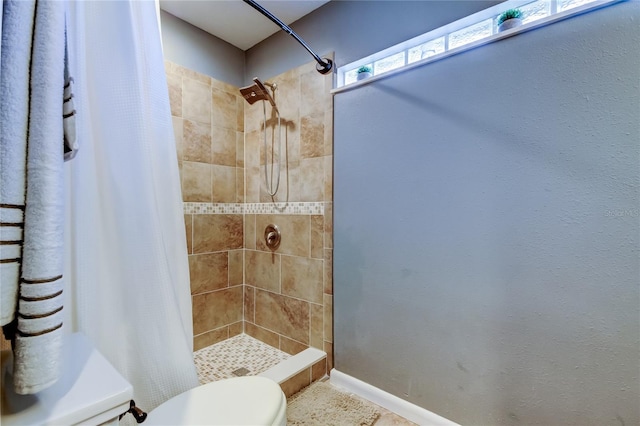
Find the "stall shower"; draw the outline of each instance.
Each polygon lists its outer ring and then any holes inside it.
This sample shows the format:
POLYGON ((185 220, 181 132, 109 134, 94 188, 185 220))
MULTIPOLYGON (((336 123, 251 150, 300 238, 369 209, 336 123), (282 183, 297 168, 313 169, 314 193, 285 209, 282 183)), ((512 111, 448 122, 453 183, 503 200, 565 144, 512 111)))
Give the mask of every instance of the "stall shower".
MULTIPOLYGON (((265 182, 264 169, 269 148, 264 146, 264 132, 278 122, 269 119, 276 110, 264 93, 270 94, 265 83, 250 90, 268 100, 252 105, 246 102, 238 87, 214 79, 166 60, 166 70, 182 185, 193 307, 194 351, 244 333, 288 354, 296 354, 310 346, 327 352, 327 362, 322 374, 332 367, 332 118, 331 76, 319 75, 312 62, 270 79, 269 85, 277 89, 277 109, 281 117, 282 139, 282 166, 269 171, 270 183, 277 183, 277 174, 281 175, 280 188, 275 195, 265 182), (268 224, 278 225, 282 235, 281 244, 275 252, 267 248, 263 232, 268 224)), ((279 161, 277 148, 274 158, 279 161)))

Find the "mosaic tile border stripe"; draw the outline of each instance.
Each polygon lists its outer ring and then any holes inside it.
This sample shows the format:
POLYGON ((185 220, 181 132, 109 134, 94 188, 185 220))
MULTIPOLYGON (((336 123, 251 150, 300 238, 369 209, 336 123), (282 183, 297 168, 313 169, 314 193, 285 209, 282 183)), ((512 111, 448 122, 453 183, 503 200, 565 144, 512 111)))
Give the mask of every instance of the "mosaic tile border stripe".
POLYGON ((210 203, 188 202, 183 202, 183 208, 184 214, 244 214, 243 203, 210 203))
POLYGON ((277 214, 300 215, 324 215, 325 206, 325 202, 300 202, 278 203, 211 203, 183 202, 183 208, 184 214, 277 214))

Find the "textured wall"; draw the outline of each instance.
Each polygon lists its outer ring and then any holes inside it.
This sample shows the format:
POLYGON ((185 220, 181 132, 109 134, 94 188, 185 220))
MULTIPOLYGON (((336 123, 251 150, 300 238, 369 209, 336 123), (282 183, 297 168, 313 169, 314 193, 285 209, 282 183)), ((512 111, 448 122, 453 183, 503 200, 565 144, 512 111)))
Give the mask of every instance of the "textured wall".
MULTIPOLYGON (((376 52, 467 16, 501 2, 499 1, 469 0, 429 0, 425 1, 383 0, 366 1, 360 0, 333 0, 290 25, 319 56, 329 52, 335 52, 335 63, 340 66, 376 52)), ((246 51, 246 64, 245 79, 247 83, 255 76, 267 79, 308 62, 311 58, 307 51, 289 35, 281 31, 246 51)))
POLYGON ((228 43, 162 10, 160 14, 164 55, 166 59, 195 71, 214 78, 220 81, 238 86, 242 85, 243 80, 245 55, 243 51, 228 43))
POLYGON ((335 216, 334 307, 336 368, 462 424, 591 425, 640 424, 639 404, 640 171, 640 2, 625 2, 492 44, 335 96, 335 216))

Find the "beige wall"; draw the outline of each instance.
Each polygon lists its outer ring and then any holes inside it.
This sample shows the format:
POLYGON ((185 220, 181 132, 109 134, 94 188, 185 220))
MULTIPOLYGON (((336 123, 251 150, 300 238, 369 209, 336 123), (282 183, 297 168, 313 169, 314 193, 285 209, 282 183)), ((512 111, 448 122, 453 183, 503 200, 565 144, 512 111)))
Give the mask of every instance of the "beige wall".
MULTIPOLYGON (((276 102, 281 113, 283 161, 280 188, 273 201, 266 191, 264 183, 263 112, 261 103, 246 105, 237 88, 167 61, 166 68, 182 183, 193 302, 194 330, 194 348, 198 349, 244 332, 286 352, 294 354, 310 346, 325 350, 329 355, 329 369, 332 364, 332 153, 332 76, 318 75, 312 63, 289 71, 269 81, 277 83, 276 102), (282 230, 282 245, 273 253, 266 247, 263 237, 265 226, 272 222, 282 230), (270 212, 275 200, 278 208, 270 212)), ((271 143, 275 121, 268 107, 267 135, 271 143)))

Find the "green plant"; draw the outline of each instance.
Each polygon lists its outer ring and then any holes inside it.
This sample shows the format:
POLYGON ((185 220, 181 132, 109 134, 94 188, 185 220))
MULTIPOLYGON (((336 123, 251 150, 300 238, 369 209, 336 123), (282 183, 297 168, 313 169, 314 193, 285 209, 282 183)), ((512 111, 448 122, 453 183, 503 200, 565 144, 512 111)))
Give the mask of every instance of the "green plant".
POLYGON ((372 70, 370 66, 368 66, 364 65, 366 66, 361 66, 357 71, 358 74, 367 72, 371 73, 372 70))
POLYGON ((518 19, 522 18, 522 12, 518 9, 509 9, 504 12, 499 16, 498 21, 498 25, 502 24, 505 21, 509 19, 514 19, 518 18, 518 19))

